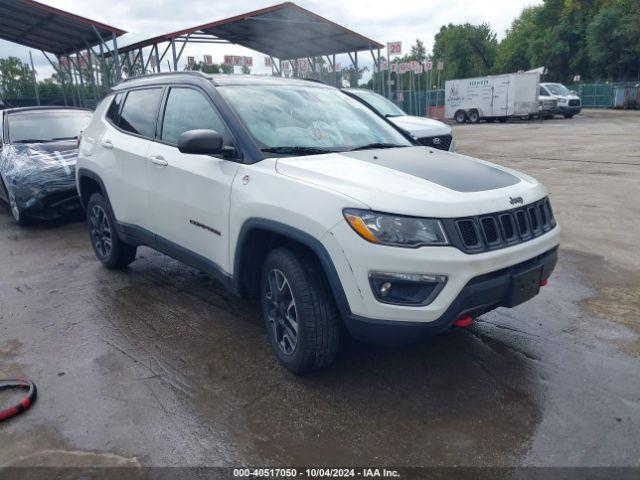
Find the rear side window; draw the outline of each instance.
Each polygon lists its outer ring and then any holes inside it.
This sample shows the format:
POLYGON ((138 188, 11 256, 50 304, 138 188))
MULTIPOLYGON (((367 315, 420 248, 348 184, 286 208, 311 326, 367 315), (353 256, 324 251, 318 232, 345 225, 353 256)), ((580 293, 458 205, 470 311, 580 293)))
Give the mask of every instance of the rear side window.
POLYGON ((162 95, 162 88, 150 88, 152 89, 133 90, 128 93, 121 111, 119 120, 117 125, 122 129, 128 132, 154 139, 157 113, 162 95))
POLYGON ((205 96, 199 91, 189 88, 183 88, 177 87, 171 89, 166 104, 162 129, 162 140, 173 145, 177 145, 180 135, 187 131, 197 129, 205 129, 214 130, 224 135, 224 125, 217 113, 205 96))
POLYGON ((123 95, 122 93, 117 93, 113 99, 106 114, 106 118, 113 124, 117 126, 119 118, 120 107, 122 103, 123 95))

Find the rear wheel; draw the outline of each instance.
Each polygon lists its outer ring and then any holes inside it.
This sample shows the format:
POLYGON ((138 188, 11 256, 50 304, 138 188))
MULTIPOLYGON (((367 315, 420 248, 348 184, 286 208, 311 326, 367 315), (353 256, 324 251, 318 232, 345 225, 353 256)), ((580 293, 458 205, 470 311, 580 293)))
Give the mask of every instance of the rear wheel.
POLYGON ((455 113, 454 118, 456 122, 456 123, 461 124, 466 122, 467 118, 466 112, 464 110, 460 110, 455 113))
POLYGON ((98 193, 94 193, 89 200, 87 207, 87 220, 90 231, 90 235, 91 243, 97 258, 109 269, 117 270, 126 268, 135 258, 138 247, 127 244, 118 237, 115 227, 116 223, 113 213, 109 204, 102 194, 98 193))
POLYGON ((261 304, 268 336, 279 360, 290 371, 298 374, 316 370, 333 362, 339 346, 338 312, 320 266, 311 255, 302 250, 291 250, 287 248, 277 248, 269 253, 263 266, 261 281, 261 304))
POLYGON ((565 116, 564 117, 567 119, 569 119, 573 117, 575 115, 571 113, 567 113, 563 115, 565 116))
POLYGON ((478 123, 480 120, 480 115, 478 111, 474 109, 471 109, 469 113, 468 118, 471 123, 478 123))

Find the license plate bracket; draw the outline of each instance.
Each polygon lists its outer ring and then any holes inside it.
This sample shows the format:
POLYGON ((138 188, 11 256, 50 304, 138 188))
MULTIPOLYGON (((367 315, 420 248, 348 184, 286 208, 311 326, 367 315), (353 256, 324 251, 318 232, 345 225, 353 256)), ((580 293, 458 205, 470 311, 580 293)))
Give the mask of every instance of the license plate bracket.
POLYGON ((529 270, 512 276, 511 286, 510 291, 504 306, 509 307, 513 307, 521 304, 532 298, 538 294, 540 290, 540 284, 542 280, 542 265, 529 270))

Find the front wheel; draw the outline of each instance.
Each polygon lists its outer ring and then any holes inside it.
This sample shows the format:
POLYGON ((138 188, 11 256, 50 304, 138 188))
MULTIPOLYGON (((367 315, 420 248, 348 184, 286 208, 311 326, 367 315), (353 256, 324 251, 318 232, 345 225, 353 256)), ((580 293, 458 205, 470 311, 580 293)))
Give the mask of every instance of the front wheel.
POLYGON ((87 220, 90 231, 90 235, 91 243, 97 258, 107 269, 117 270, 126 268, 135 258, 137 251, 137 247, 127 244, 118 237, 115 227, 115 219, 109 203, 100 193, 94 193, 91 197, 87 205, 87 220))
POLYGON ((9 206, 12 214, 16 222, 21 226, 26 226, 30 223, 30 219, 24 211, 20 207, 17 202, 13 193, 7 193, 9 201, 9 206))
POLYGON ((465 111, 464 110, 460 110, 455 113, 454 118, 456 122, 456 123, 461 124, 465 123, 467 119, 467 116, 465 111))
POLYGON ((338 350, 339 344, 338 312, 321 268, 312 256, 303 250, 293 250, 286 248, 277 248, 269 253, 263 266, 261 281, 261 305, 268 336, 279 360, 291 372, 299 374, 319 369, 332 363, 338 350))
POLYGON ((566 113, 568 114, 564 114, 564 118, 569 119, 573 117, 575 115, 571 113, 566 113))

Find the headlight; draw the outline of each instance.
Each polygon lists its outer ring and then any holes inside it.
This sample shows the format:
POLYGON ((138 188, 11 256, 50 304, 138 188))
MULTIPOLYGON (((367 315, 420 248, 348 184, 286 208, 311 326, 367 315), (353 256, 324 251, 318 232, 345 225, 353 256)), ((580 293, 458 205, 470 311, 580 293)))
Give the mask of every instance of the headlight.
POLYGON ((342 212, 350 226, 363 238, 369 242, 384 245, 406 247, 417 247, 427 245, 447 245, 448 243, 444 230, 440 221, 436 219, 411 217, 374 212, 369 210, 346 209, 342 212))

